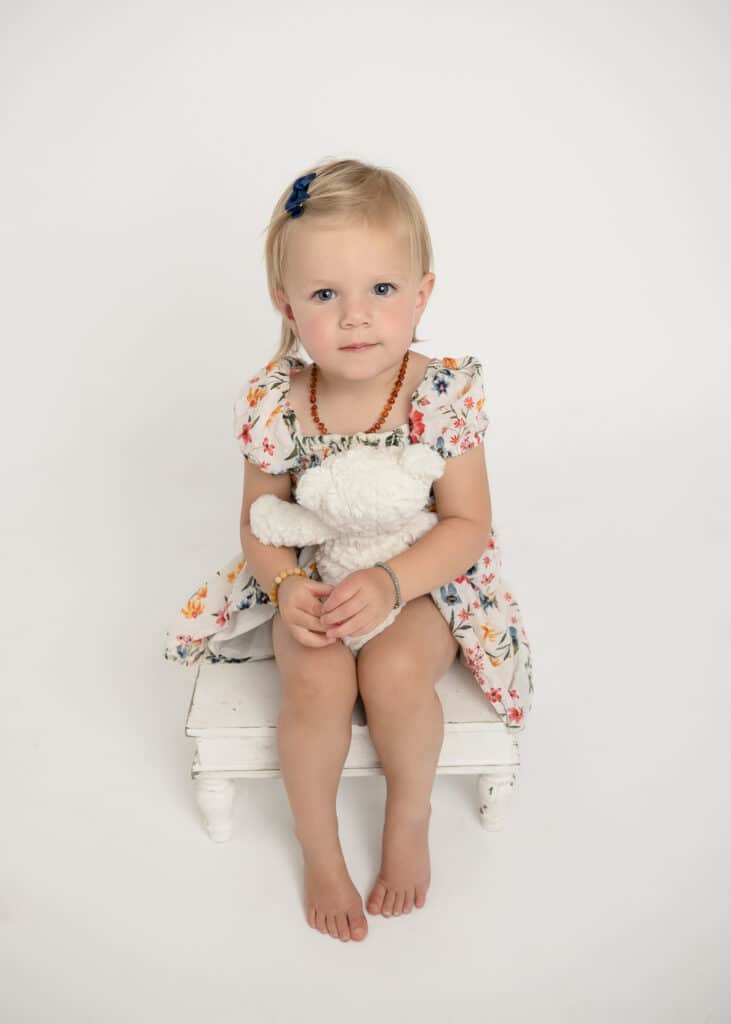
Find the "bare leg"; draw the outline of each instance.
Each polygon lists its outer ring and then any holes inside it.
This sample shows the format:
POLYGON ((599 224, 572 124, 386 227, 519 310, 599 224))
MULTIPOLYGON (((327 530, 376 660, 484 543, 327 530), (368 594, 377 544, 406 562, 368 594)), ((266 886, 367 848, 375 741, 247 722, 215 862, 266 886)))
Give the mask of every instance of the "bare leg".
POLYGON ((365 939, 368 928, 361 897, 348 873, 339 839, 336 800, 339 782, 352 737, 352 713, 358 690, 352 654, 342 643, 320 648, 305 647, 295 640, 277 613, 272 624, 273 645, 283 684, 282 700, 277 725, 277 740, 280 768, 294 819, 294 829, 302 849, 305 865, 305 899, 307 920, 311 927, 344 941, 365 939))
POLYGON ((336 798, 343 766, 350 746, 352 709, 342 700, 333 701, 330 695, 325 698, 313 696, 310 702, 282 700, 277 725, 277 738, 280 766, 294 820, 295 834, 302 845, 315 854, 319 852, 326 854, 339 847, 339 826, 336 811, 336 798))
POLYGON ((381 868, 367 903, 369 912, 388 916, 411 912, 412 906, 423 907, 430 880, 428 833, 431 814, 431 794, 444 736, 444 712, 434 686, 448 669, 457 654, 457 641, 430 596, 424 595, 408 603, 391 626, 363 646, 358 661, 358 683, 366 710, 369 730, 386 778, 387 796, 383 836, 381 868))
POLYGON ((428 810, 440 753, 444 737, 444 714, 441 702, 435 690, 422 689, 418 694, 415 689, 407 704, 398 709, 389 702, 381 703, 371 700, 368 706, 368 722, 369 732, 380 759, 387 785, 386 817, 395 812, 400 818, 422 818, 428 810))
POLYGON ((430 691, 409 702, 406 710, 393 708, 388 701, 381 703, 371 700, 367 707, 369 731, 383 768, 387 786, 387 794, 382 845, 382 865, 367 904, 369 912, 386 916, 409 913, 414 905, 419 909, 424 905, 430 880, 428 835, 431 813, 431 794, 444 734, 443 708, 436 691, 430 691))

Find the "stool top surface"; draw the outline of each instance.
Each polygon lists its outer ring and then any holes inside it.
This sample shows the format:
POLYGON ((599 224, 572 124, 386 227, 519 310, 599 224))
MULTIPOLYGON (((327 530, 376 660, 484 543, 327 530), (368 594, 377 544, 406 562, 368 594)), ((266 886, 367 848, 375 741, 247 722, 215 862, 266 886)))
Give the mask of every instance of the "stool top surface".
MULTIPOLYGON (((203 658, 197 663, 194 687, 186 725, 187 735, 199 735, 210 730, 263 729, 276 726, 281 698, 281 678, 274 658, 239 663, 215 662, 203 658)), ((448 671, 436 684, 436 691, 443 706, 446 731, 480 729, 496 725, 505 730, 501 720, 467 667, 456 657, 448 671)), ((362 702, 358 700, 354 710, 354 727, 363 725, 362 702)))

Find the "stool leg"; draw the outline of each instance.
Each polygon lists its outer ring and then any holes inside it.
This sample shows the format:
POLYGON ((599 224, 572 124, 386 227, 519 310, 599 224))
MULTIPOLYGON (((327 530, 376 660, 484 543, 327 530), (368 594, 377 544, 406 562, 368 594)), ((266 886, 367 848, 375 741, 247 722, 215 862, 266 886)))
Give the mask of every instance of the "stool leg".
POLYGON ((211 839, 218 842, 226 841, 231 837, 233 818, 233 803, 235 795, 235 783, 233 779, 199 775, 195 781, 197 802, 203 814, 205 826, 211 839))
POLYGON ((496 767, 487 770, 478 777, 479 809, 481 824, 487 831, 501 831, 504 826, 505 817, 510 801, 518 774, 514 768, 496 767))

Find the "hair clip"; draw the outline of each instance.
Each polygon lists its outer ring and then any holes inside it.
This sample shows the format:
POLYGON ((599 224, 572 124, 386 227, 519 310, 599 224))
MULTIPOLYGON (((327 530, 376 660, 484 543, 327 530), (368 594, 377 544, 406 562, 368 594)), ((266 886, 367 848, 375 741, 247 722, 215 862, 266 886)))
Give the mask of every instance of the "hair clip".
POLYGON ((294 218, 301 216, 303 212, 303 204, 309 197, 307 191, 310 182, 316 177, 316 173, 315 172, 302 176, 295 180, 292 191, 290 196, 285 204, 285 209, 294 218))

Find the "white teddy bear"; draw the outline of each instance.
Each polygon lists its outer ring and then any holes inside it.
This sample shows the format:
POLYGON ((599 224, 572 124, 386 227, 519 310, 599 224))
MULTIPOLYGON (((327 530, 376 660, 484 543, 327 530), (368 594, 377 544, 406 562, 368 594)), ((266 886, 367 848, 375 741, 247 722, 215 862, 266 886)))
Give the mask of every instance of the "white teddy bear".
MULTIPOLYGON (((444 459, 428 445, 416 444, 375 449, 371 446, 359 445, 326 457, 320 465, 308 468, 299 479, 294 502, 285 501, 273 495, 263 495, 252 503, 249 513, 251 530, 262 543, 278 546, 303 547, 317 544, 314 555, 319 575, 324 582, 335 585, 351 573, 394 557, 405 550, 437 524, 439 516, 423 509, 429 504, 431 484, 444 473, 444 459)), ((383 622, 366 634, 355 637, 343 636, 343 641, 353 653, 393 622, 401 608, 393 608, 383 622)))

